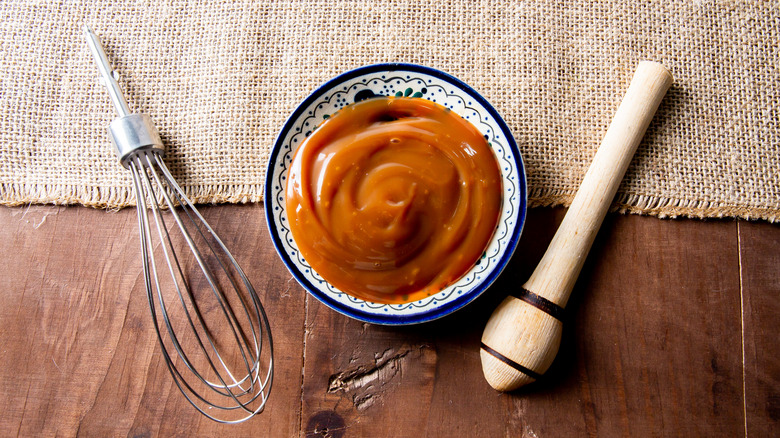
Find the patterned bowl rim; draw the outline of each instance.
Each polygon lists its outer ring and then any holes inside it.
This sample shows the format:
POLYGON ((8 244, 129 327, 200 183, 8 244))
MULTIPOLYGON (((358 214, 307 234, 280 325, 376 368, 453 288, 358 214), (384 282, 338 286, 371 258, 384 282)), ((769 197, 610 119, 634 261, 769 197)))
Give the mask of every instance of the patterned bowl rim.
POLYGON ((275 248, 288 270, 303 288, 322 303, 340 313, 360 321, 383 325, 409 325, 431 321, 448 315, 464 307, 485 292, 498 277, 513 255, 525 224, 527 205, 527 190, 525 170, 523 160, 514 137, 502 117, 489 102, 471 87, 456 77, 430 67, 407 63, 380 63, 357 68, 338 75, 315 89, 305 100, 300 103, 286 121, 276 138, 270 153, 266 172, 264 192, 264 207, 267 225, 275 248), (519 190, 518 216, 511 235, 491 272, 479 281, 476 287, 464 294, 439 306, 432 307, 428 310, 411 314, 380 314, 367 312, 345 305, 324 293, 307 279, 283 247, 269 199, 274 199, 273 184, 274 169, 282 150, 284 140, 297 121, 309 107, 329 91, 351 79, 365 75, 385 72, 389 73, 408 72, 424 74, 449 83, 467 94, 482 106, 500 129, 506 142, 504 147, 510 150, 518 175, 517 183, 519 190))

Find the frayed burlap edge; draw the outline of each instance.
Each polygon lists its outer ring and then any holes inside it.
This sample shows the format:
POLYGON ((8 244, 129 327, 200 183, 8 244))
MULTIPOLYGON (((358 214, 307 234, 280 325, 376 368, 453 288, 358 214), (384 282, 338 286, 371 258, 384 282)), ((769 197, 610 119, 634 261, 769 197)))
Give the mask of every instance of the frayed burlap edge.
MULTIPOLYGON (((735 218, 750 220, 763 220, 776 224, 780 218, 780 208, 753 208, 721 204, 716 202, 691 199, 681 199, 635 194, 618 193, 609 211, 625 214, 652 216, 664 219, 686 218, 699 219, 712 219, 735 218)), ((529 192, 528 208, 569 206, 574 198, 573 193, 559 191, 538 189, 529 192)))
MULTIPOLYGON (((780 208, 753 208, 729 205, 703 200, 667 198, 638 194, 618 193, 611 207, 611 212, 652 216, 671 219, 682 217, 697 219, 728 218, 738 218, 748 220, 763 220, 776 224, 780 218, 780 208)), ((53 185, 33 185, 27 189, 26 184, 6 183, 0 185, 0 205, 15 206, 34 204, 80 205, 104 209, 118 209, 135 206, 135 198, 131 191, 124 187, 63 186, 53 185)), ((188 186, 183 189, 194 204, 253 203, 262 202, 263 185, 219 185, 217 186, 188 186)), ((570 206, 575 194, 561 191, 538 189, 529 191, 528 208, 570 206)))
MULTIPOLYGON (((118 209, 136 206, 135 196, 128 187, 63 186, 32 184, 28 189, 26 184, 7 183, 0 185, 1 198, 0 205, 15 206, 34 204, 79 205, 103 209, 118 209)), ((248 203, 261 202, 263 186, 259 185, 218 185, 216 186, 190 186, 182 188, 194 204, 248 203)))

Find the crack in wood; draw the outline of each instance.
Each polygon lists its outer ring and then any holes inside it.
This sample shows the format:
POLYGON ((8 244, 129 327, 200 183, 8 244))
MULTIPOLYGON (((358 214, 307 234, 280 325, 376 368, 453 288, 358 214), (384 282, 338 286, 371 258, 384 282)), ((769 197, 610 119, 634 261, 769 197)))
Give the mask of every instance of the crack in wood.
MULTIPOLYGON (((402 373, 402 365, 405 359, 415 349, 408 347, 403 347, 399 350, 389 349, 376 355, 372 365, 362 365, 331 375, 328 382, 327 393, 342 393, 350 395, 355 408, 361 411, 373 406, 377 401, 379 394, 386 390, 386 385, 398 375, 402 373)), ((419 349, 426 348, 423 344, 419 349)))
POLYGON ((332 375, 329 380, 327 393, 333 393, 340 391, 346 392, 353 391, 359 388, 367 387, 378 381, 381 385, 392 379, 398 372, 400 368, 399 362, 412 350, 406 349, 388 358, 384 358, 389 354, 387 352, 380 357, 374 365, 369 367, 362 365, 355 368, 332 375))

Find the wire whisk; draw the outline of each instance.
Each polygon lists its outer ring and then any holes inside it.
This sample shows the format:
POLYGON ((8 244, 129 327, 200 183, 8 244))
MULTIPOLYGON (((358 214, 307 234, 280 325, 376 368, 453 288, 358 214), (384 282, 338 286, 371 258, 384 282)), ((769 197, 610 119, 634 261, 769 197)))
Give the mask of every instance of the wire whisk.
POLYGON ((152 319, 164 360, 177 387, 188 401, 201 413, 211 419, 223 423, 239 423, 263 411, 270 392, 273 375, 273 350, 270 326, 264 309, 255 290, 235 259, 224 244, 174 179, 163 161, 164 148, 158 132, 146 114, 131 114, 98 37, 85 25, 84 33, 99 69, 101 78, 119 115, 109 126, 109 133, 121 164, 131 171, 137 207, 143 265, 143 272, 152 319), (189 253, 193 257, 181 257, 182 252, 189 253))

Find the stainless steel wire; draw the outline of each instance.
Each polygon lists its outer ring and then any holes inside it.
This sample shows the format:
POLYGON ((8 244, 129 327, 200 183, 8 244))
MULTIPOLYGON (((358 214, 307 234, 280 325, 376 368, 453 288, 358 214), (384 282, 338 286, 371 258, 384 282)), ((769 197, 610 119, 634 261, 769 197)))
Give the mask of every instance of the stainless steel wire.
POLYGON ((85 27, 84 32, 112 101, 120 116, 108 128, 121 163, 131 172, 137 207, 144 278, 151 316, 162 355, 175 384, 187 400, 204 416, 222 423, 239 423, 263 411, 270 393, 273 377, 273 343, 267 315, 253 286, 226 246, 181 189, 164 163, 162 143, 148 116, 130 113, 99 39, 89 28, 85 27))
POLYGON ((228 249, 176 183, 158 153, 142 151, 131 157, 130 164, 134 190, 138 204, 138 216, 147 295, 158 341, 167 366, 178 388, 196 409, 213 420, 228 423, 241 422, 262 411, 271 388, 273 367, 273 348, 269 324, 262 305, 253 287, 228 249), (180 236, 193 256, 203 279, 191 278, 195 270, 182 267, 165 216, 173 220, 180 236), (207 285, 211 293, 212 318, 208 318, 202 310, 208 294, 201 293, 196 297, 195 284, 207 285), (175 295, 172 299, 163 292, 160 277, 169 273, 175 295), (187 324, 174 325, 170 307, 179 305, 187 324), (243 415, 229 419, 214 414, 214 409, 225 411, 241 410, 243 415), (190 328, 189 336, 194 335, 188 348, 183 345, 180 334, 181 328, 190 328), (224 326, 229 327, 229 333, 218 343, 214 333, 220 330, 224 336, 224 326), (232 299, 225 293, 225 289, 237 292, 232 299), (225 353, 240 356, 227 359, 225 353), (157 204, 162 198, 165 211, 157 204), (215 401, 215 395, 222 398, 222 402, 215 401), (160 265, 166 272, 160 272, 160 265))

